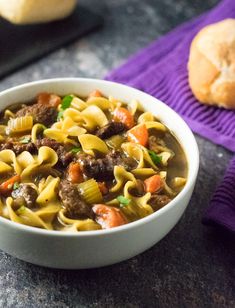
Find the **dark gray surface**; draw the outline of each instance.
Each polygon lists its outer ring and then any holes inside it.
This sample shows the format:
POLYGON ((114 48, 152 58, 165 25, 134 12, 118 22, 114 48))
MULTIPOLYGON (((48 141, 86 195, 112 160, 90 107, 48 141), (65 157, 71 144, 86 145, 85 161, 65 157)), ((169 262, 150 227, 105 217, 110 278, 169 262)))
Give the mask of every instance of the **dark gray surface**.
POLYGON ((49 23, 32 25, 26 25, 22 26, 14 25, 4 19, 0 19, 0 43, 1 47, 0 62, 0 78, 2 78, 32 62, 37 60, 63 46, 67 46, 68 44, 92 31, 93 30, 98 28, 103 24, 103 20, 101 16, 93 13, 92 11, 82 7, 83 6, 77 6, 72 15, 65 19, 49 23))
MULTIPOLYGON (((235 251, 235 246, 228 234, 217 233, 201 225, 202 214, 231 157, 231 153, 197 136, 201 157, 200 174, 192 200, 184 216, 172 232, 150 250, 126 262, 105 268, 91 270, 71 271, 51 270, 30 265, 15 259, 0 251, 0 307, 185 307, 235 307, 235 273, 234 269, 235 251)), ((105 13, 106 26, 98 32, 88 36, 84 39, 57 52, 1 81, 0 90, 28 81, 61 76, 80 76, 101 78, 112 68, 118 65, 131 54, 171 28, 213 6, 218 1, 214 0, 178 0, 157 1, 124 0, 88 1, 82 0, 84 4, 105 13)))

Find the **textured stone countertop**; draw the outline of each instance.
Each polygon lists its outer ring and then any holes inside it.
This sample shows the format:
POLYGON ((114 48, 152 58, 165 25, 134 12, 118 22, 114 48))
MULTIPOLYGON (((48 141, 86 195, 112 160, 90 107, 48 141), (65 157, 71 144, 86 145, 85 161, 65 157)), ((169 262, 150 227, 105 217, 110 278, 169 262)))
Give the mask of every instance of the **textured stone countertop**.
MULTIPOLYGON (((201 224, 202 213, 207 206, 211 195, 219 182, 232 154, 220 147, 196 135, 201 155, 200 172, 196 188, 189 206, 181 220, 173 230, 159 243, 144 253, 125 262, 104 268, 78 271, 52 270, 31 265, 16 259, 0 251, 0 307, 186 307, 235 307, 235 246, 228 234, 213 231, 201 224)), ((182 22, 195 16, 214 5, 218 0, 168 0, 164 1, 156 0, 107 0, 103 1, 83 0, 81 4, 103 13, 105 20, 105 24, 103 28, 68 46, 59 50, 37 62, 1 80, 0 90, 29 81, 46 78, 67 76, 92 77, 101 78, 111 69, 122 63, 127 57, 153 40, 182 22)))

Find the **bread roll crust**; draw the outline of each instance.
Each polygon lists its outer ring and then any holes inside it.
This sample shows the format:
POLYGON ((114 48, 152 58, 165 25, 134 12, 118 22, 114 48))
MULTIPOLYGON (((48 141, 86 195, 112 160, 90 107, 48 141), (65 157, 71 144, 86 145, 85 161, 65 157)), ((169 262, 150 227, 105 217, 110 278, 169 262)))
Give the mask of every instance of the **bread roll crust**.
POLYGON ((64 18, 68 16, 72 12, 76 5, 76 0, 0 0, 0 15, 11 22, 17 24, 25 24, 40 23, 52 21, 64 18))
POLYGON ((204 28, 196 35, 191 44, 188 64, 189 82, 191 88, 196 98, 201 102, 208 104, 217 105, 226 108, 235 108, 235 19, 227 19, 220 22, 208 26, 204 28))

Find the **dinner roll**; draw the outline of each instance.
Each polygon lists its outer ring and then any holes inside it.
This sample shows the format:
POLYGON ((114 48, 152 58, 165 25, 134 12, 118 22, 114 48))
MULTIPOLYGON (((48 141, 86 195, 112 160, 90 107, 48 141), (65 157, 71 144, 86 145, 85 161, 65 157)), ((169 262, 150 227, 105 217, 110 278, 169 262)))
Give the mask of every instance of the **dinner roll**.
POLYGON ((191 44, 188 66, 189 79, 189 83, 193 93, 199 101, 207 104, 211 104, 230 109, 235 108, 235 19, 226 19, 222 21, 208 26, 204 28, 196 35, 191 44))
POLYGON ((68 16, 74 9, 76 4, 76 0, 0 0, 0 15, 8 20, 13 23, 18 24, 23 24, 42 23, 64 18, 68 16))

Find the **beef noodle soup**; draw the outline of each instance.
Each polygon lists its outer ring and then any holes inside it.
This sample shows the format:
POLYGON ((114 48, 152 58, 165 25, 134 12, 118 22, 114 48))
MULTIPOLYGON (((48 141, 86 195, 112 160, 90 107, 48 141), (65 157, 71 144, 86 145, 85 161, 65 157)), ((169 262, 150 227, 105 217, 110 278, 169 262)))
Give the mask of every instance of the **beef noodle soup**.
POLYGON ((187 180, 187 164, 185 155, 178 141, 170 130, 149 112, 145 112, 137 100, 132 101, 128 105, 112 97, 104 97, 97 89, 86 98, 71 94, 61 97, 55 94, 45 93, 40 93, 34 101, 26 105, 21 103, 15 104, 4 110, 0 117, 0 216, 21 224, 52 230, 72 231, 76 232, 80 231, 106 229, 129 223, 149 215, 168 204, 183 188, 187 180))

